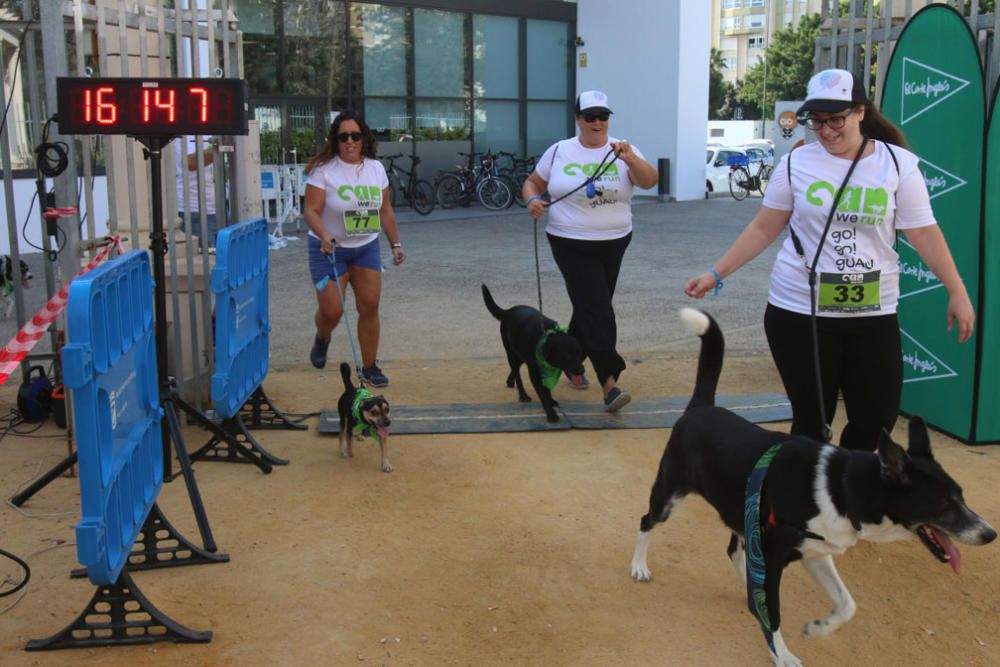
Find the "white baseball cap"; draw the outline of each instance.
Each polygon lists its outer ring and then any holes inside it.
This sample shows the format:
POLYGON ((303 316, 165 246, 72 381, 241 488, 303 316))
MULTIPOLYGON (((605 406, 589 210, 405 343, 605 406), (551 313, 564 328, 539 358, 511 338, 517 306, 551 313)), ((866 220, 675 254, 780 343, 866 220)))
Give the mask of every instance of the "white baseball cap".
POLYGON ((816 74, 808 81, 806 101, 799 108, 795 115, 800 117, 810 112, 820 112, 835 113, 864 104, 867 100, 867 95, 863 81, 849 72, 841 69, 827 69, 816 74))
POLYGON ((601 91, 595 90, 583 91, 577 98, 576 103, 576 113, 580 114, 587 111, 592 112, 600 112, 613 113, 609 107, 607 95, 601 91))

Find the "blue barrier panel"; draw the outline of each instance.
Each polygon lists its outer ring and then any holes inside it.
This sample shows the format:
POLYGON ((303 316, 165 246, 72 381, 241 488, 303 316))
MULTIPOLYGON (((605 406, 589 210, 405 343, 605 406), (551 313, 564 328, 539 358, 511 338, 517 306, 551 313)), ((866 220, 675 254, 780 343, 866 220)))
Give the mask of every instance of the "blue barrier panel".
POLYGON ((152 295, 154 289, 147 252, 135 249, 74 280, 70 286, 67 309, 68 342, 61 351, 65 384, 71 393, 79 463, 82 517, 76 528, 78 561, 86 567, 90 582, 99 585, 112 584, 117 578, 163 483, 163 463, 161 423, 152 295))
POLYGON ((225 418, 234 416, 267 376, 269 357, 268 271, 268 235, 265 218, 258 218, 225 228, 219 232, 216 243, 216 265, 211 274, 211 289, 216 296, 215 363, 211 392, 218 416, 225 418))
POLYGON ((728 156, 728 166, 732 167, 739 166, 748 166, 750 162, 749 156, 745 154, 732 154, 728 156))

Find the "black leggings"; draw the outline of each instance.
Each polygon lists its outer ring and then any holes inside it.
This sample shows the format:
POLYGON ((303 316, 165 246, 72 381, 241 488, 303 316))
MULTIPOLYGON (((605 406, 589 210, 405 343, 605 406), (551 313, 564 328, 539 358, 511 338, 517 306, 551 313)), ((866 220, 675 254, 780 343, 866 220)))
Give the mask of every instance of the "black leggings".
POLYGON ((612 302, 623 257, 632 237, 631 233, 619 239, 594 241, 573 239, 547 234, 553 257, 564 278, 573 310, 568 332, 579 340, 585 355, 591 359, 599 383, 603 386, 608 378, 617 379, 626 366, 624 359, 616 352, 617 328, 612 302))
MULTIPOLYGON (((887 315, 845 318, 817 317, 819 356, 826 416, 831 423, 837 406, 838 389, 843 395, 848 421, 841 434, 840 445, 845 448, 875 451, 881 429, 892 430, 899 413, 903 375, 901 341, 897 315, 887 315)), ((765 331, 772 354, 792 406, 793 418, 791 432, 822 440, 823 432, 818 405, 810 316, 785 310, 768 304, 764 319, 765 331)))

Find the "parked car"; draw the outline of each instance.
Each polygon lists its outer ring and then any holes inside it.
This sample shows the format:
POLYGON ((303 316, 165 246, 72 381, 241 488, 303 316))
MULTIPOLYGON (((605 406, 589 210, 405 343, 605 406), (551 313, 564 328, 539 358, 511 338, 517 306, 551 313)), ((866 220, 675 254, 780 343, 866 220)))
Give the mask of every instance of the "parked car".
POLYGON ((747 155, 746 149, 740 147, 722 146, 708 146, 706 164, 706 193, 719 192, 729 192, 729 158, 734 155, 747 155))

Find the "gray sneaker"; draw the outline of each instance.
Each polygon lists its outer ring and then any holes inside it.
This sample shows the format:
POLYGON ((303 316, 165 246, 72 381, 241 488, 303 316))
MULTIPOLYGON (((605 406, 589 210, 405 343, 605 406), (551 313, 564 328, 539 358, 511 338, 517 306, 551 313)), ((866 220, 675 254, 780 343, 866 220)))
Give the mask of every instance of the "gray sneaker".
POLYGON ((629 403, 632 398, 628 392, 616 387, 610 390, 608 394, 604 399, 605 409, 608 412, 616 412, 629 403))
POLYGON ((315 368, 320 369, 324 368, 327 360, 327 351, 331 340, 322 341, 317 334, 314 339, 314 343, 311 349, 309 357, 312 364, 315 368))

